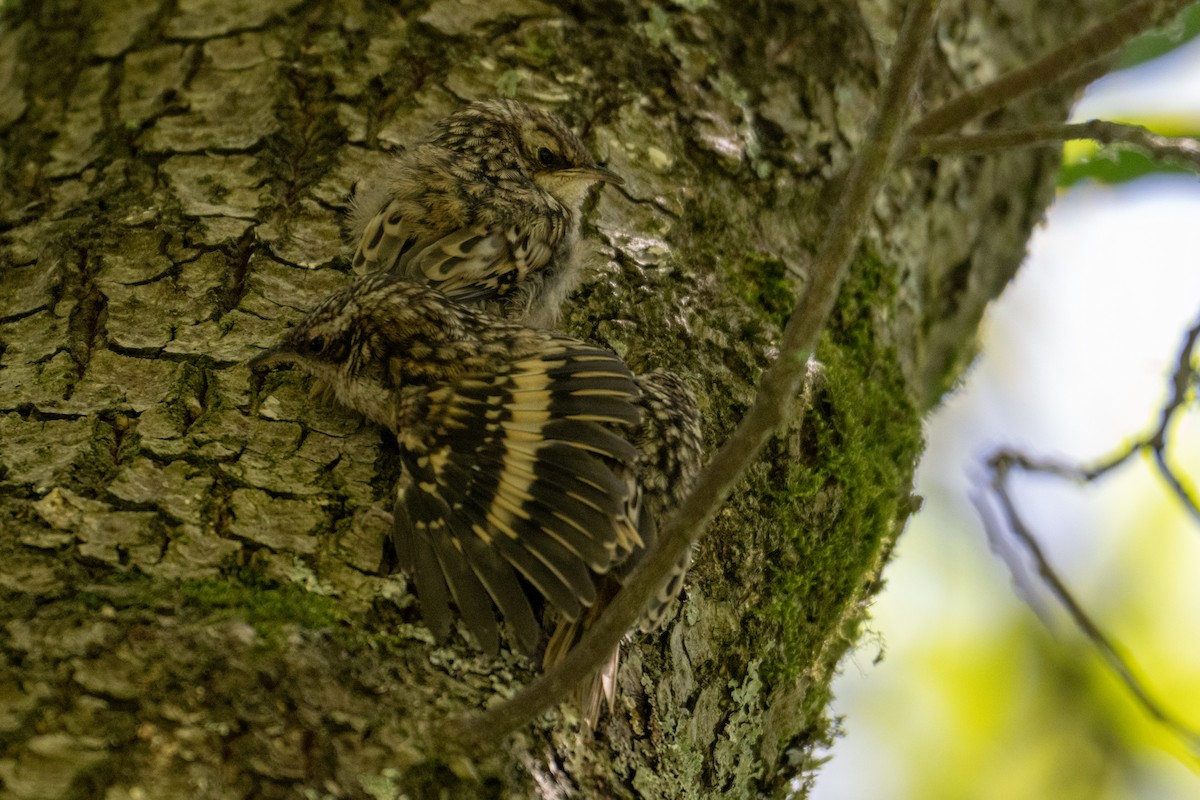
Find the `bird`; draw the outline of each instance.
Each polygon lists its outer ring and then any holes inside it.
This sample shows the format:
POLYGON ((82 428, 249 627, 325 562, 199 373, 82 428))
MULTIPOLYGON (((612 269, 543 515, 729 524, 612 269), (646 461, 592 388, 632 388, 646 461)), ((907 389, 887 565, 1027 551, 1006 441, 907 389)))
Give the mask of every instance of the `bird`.
MULTIPOLYGON (((681 377, 663 368, 633 377, 642 395, 638 404, 643 413, 632 438, 638 453, 635 471, 641 496, 638 519, 638 534, 643 544, 597 580, 597 600, 577 618, 563 618, 556 626, 543 653, 543 668, 548 668, 561 661, 599 617, 620 588, 624 580, 658 539, 658 528, 690 493, 700 475, 703 447, 700 414, 695 394, 681 377)), ((604 706, 615 706, 621 647, 612 650, 602 667, 581 683, 573 695, 588 729, 596 728, 604 706)), ((691 564, 693 553, 690 548, 675 564, 660 589, 639 617, 638 628, 645 635, 662 627, 683 588, 683 580, 691 564)))
POLYGON ((508 319, 538 327, 554 327, 564 298, 579 284, 582 268, 578 247, 582 205, 594 183, 624 184, 622 179, 593 159, 586 146, 556 115, 512 99, 493 99, 475 102, 437 122, 429 133, 355 188, 347 223, 349 241, 355 246, 351 264, 357 274, 386 270, 432 287, 463 303, 482 303, 508 319))
POLYGON ((502 622, 519 650, 533 656, 542 634, 535 607, 548 603, 566 620, 577 620, 596 600, 597 580, 644 548, 637 432, 647 431, 642 386, 618 356, 606 349, 555 332, 518 325, 448 298, 444 293, 384 272, 361 277, 317 305, 303 320, 249 362, 256 370, 287 363, 322 380, 334 400, 388 429, 397 441, 402 469, 394 494, 391 536, 399 566, 412 577, 426 626, 441 640, 451 633, 454 604, 474 642, 489 655, 498 652, 502 622))

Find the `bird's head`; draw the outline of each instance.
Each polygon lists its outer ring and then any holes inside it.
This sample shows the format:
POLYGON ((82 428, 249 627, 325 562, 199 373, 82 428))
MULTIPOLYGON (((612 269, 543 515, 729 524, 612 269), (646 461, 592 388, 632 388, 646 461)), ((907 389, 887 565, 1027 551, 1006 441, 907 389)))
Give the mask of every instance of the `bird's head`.
POLYGON ((320 303, 301 322, 286 332, 279 342, 251 358, 247 365, 257 371, 284 365, 296 367, 318 379, 338 402, 385 426, 391 425, 396 393, 401 386, 414 382, 426 382, 454 369, 456 352, 470 336, 463 327, 469 312, 437 292, 382 272, 357 280, 320 303))
POLYGON ((450 146, 478 149, 489 173, 499 175, 506 169, 515 169, 551 194, 564 206, 578 210, 591 186, 599 182, 621 185, 625 181, 605 167, 597 163, 579 137, 571 131, 561 119, 545 111, 514 100, 488 100, 474 103, 446 120, 444 134, 449 134, 450 146))

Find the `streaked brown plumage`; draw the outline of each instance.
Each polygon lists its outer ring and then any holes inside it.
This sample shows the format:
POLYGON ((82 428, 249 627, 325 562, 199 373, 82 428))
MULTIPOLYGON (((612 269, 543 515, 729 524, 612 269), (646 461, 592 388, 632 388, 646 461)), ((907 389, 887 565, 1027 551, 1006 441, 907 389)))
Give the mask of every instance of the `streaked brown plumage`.
MULTIPOLYGON (((627 558, 598 579, 596 600, 579 619, 566 618, 557 625, 543 656, 543 664, 548 667, 561 660, 600 615, 623 581, 657 539, 658 526, 665 521, 691 490, 700 472, 703 445, 699 411, 694 394, 681 378, 667 370, 656 370, 634 378, 641 392, 642 418, 632 438, 638 449, 636 472, 641 498, 638 520, 638 533, 645 547, 633 550, 627 558)), ((600 671, 578 688, 576 698, 588 727, 594 727, 601 713, 603 702, 614 704, 620 652, 617 647, 600 671)), ((645 633, 652 632, 661 626, 682 589, 683 580, 691 562, 691 551, 679 561, 658 595, 642 613, 638 628, 645 633)))
POLYGON ((349 221, 349 237, 356 247, 352 264, 357 272, 389 271, 438 289, 462 303, 487 303, 490 310, 512 320, 547 328, 556 322, 561 303, 578 282, 581 269, 576 252, 582 204, 590 187, 597 182, 622 183, 621 179, 597 164, 580 139, 556 116, 514 100, 490 100, 475 103, 437 123, 425 139, 406 150, 355 194, 349 221))
POLYGON ((596 598, 596 580, 641 549, 641 488, 635 475, 640 451, 631 441, 643 420, 641 388, 624 364, 611 352, 559 334, 517 326, 452 301, 440 293, 383 273, 360 279, 320 304, 276 346, 253 358, 253 367, 289 362, 323 380, 336 400, 396 433, 404 472, 397 486, 393 533, 399 564, 413 576, 426 623, 440 637, 450 632, 452 600, 479 646, 494 654, 499 644, 497 610, 522 651, 533 653, 541 633, 527 585, 569 619, 577 619, 596 598))

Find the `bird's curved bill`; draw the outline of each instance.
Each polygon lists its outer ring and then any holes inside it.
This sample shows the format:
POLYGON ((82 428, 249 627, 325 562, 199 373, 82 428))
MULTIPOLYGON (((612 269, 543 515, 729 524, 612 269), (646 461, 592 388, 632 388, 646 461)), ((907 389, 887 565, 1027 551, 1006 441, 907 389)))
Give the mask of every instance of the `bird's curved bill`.
POLYGON ((624 180, 620 177, 606 168, 599 165, 594 165, 586 167, 577 167, 561 170, 559 174, 593 182, 604 182, 619 186, 624 184, 624 180))
POLYGON ((246 361, 247 365, 251 370, 258 371, 270 369, 278 366, 291 364, 293 360, 291 352, 281 345, 275 345, 260 352, 246 361))

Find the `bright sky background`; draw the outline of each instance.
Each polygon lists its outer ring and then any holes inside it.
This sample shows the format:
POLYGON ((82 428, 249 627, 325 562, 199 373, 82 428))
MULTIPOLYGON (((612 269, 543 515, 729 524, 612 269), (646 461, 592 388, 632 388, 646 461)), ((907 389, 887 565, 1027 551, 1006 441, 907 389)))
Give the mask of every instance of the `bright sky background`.
MULTIPOLYGON (((905 532, 872 615, 877 636, 846 661, 835 687, 847 734, 818 775, 815 800, 980 798, 1181 800, 1200 797, 1200 777, 1184 765, 1179 744, 1145 719, 1045 592, 1035 590, 1038 608, 1047 609, 1052 631, 1046 632, 1016 593, 1009 572, 990 551, 969 496, 981 460, 998 445, 1020 446, 1032 454, 1087 460, 1109 453, 1155 425, 1182 337, 1200 313, 1200 178, 1153 177, 1118 187, 1080 187, 1062 194, 1033 240, 1027 263, 985 321, 983 353, 962 386, 928 422, 928 447, 917 482, 926 507, 905 532)), ((1100 624, 1132 654, 1148 687, 1172 711, 1200 729, 1200 529, 1181 513, 1143 460, 1091 490, 1034 479, 1020 482, 1019 500, 1055 567, 1100 624)), ((1163 58, 1104 79, 1091 88, 1076 110, 1075 119, 1186 116, 1200 124, 1200 41, 1163 58)), ((1174 433, 1174 459, 1186 468, 1200 463, 1200 421, 1194 412, 1174 433)))

